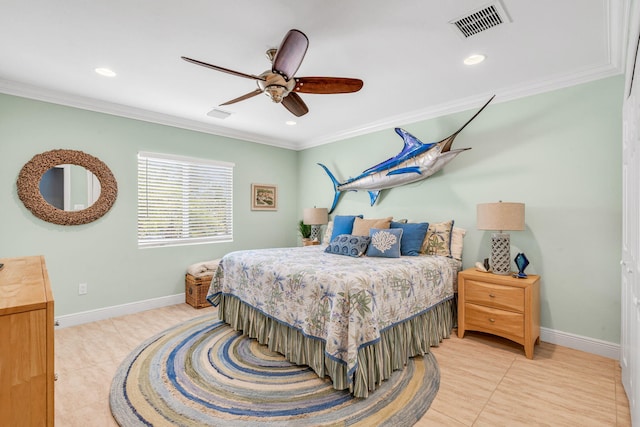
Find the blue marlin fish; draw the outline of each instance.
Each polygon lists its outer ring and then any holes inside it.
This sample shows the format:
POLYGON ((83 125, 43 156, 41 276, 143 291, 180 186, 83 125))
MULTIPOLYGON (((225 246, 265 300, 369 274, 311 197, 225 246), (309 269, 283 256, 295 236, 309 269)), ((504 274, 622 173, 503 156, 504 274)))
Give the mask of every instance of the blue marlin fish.
POLYGON ((455 138, 470 122, 476 118, 493 99, 495 94, 484 105, 478 112, 453 134, 438 142, 425 144, 406 131, 400 128, 395 128, 396 133, 404 139, 404 146, 400 153, 389 159, 367 169, 360 175, 340 183, 325 165, 318 163, 328 174, 333 183, 335 193, 333 203, 329 213, 333 212, 343 191, 367 190, 369 194, 371 207, 377 200, 381 190, 392 188, 426 179, 441 169, 460 153, 471 148, 450 150, 455 138))

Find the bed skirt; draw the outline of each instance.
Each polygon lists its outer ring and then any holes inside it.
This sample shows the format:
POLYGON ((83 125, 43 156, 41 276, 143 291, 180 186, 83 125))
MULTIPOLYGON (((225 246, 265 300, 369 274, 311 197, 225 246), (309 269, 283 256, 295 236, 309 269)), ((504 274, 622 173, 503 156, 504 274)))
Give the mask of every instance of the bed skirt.
POLYGON ((358 363, 353 378, 349 378, 346 365, 325 355, 325 344, 323 340, 305 335, 301 332, 266 315, 241 301, 233 295, 219 294, 219 318, 227 323, 234 329, 268 346, 269 350, 281 353, 292 363, 309 366, 320 378, 330 377, 334 388, 338 390, 348 389, 356 397, 364 398, 396 370, 403 369, 410 357, 426 354, 431 346, 437 346, 445 338, 449 338, 455 321, 455 300, 451 298, 436 305, 419 315, 384 330, 379 341, 361 347, 358 352, 358 363))

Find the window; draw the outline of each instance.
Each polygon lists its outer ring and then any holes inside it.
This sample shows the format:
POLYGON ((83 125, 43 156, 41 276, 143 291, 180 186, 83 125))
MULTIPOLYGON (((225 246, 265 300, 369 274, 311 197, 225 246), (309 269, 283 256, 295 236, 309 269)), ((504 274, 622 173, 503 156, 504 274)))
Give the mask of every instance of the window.
POLYGON ((138 247, 147 247, 232 241, 233 232, 232 209, 233 170, 234 164, 223 162, 164 154, 142 152, 138 153, 138 247))

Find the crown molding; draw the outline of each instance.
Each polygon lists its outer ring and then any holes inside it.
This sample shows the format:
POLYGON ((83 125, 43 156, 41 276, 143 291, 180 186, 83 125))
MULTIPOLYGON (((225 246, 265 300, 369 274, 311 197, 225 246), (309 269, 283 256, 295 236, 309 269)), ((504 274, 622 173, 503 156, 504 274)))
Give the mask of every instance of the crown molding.
POLYGON ((225 137, 290 149, 299 149, 296 145, 256 134, 217 126, 193 120, 186 119, 175 116, 124 105, 71 94, 8 80, 0 79, 0 93, 22 97, 106 114, 189 130, 225 137))
MULTIPOLYGON (((299 151, 371 133, 472 109, 495 93, 462 99, 428 108, 390 117, 358 127, 317 138, 295 143, 270 138, 257 134, 230 129, 169 115, 65 93, 0 79, 0 92, 11 95, 97 112, 215 135, 299 151)), ((562 75, 543 81, 537 81, 497 91, 495 104, 564 88, 616 75, 622 74, 621 64, 591 68, 567 75, 562 75)))
POLYGON ((170 115, 66 93, 6 80, 0 78, 0 92, 8 94, 97 112, 200 132, 225 137, 298 151, 404 125, 472 109, 492 95, 497 95, 494 104, 539 94, 621 74, 624 72, 627 40, 628 36, 630 0, 603 0, 603 8, 607 16, 608 30, 608 65, 588 68, 569 74, 555 76, 549 79, 529 82, 528 84, 502 88, 493 93, 461 99, 428 108, 386 118, 347 130, 304 141, 286 141, 240 130, 236 130, 170 115))
POLYGON ((496 104, 560 89, 577 85, 621 74, 622 72, 619 68, 611 65, 607 65, 583 70, 567 75, 560 75, 544 81, 535 81, 528 84, 503 89, 493 93, 461 99, 432 107, 386 118, 377 122, 373 122, 361 127, 315 139, 309 140, 300 145, 299 150, 311 148, 338 141, 392 128, 469 110, 478 107, 495 93, 496 99, 492 104, 496 104))

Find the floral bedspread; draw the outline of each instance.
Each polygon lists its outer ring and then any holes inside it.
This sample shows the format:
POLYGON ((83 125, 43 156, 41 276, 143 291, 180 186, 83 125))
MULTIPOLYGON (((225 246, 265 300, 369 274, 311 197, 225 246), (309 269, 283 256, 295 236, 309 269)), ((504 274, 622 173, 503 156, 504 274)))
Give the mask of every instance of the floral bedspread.
POLYGON ((301 247, 252 250, 233 252, 223 257, 211 283, 207 299, 218 305, 220 294, 231 294, 266 315, 275 318, 307 336, 324 339, 328 356, 347 365, 350 374, 357 366, 357 353, 360 348, 379 340, 381 331, 422 313, 441 302, 453 297, 456 278, 461 266, 460 261, 442 256, 404 256, 399 258, 363 257, 356 258, 325 253, 323 245, 301 247))

